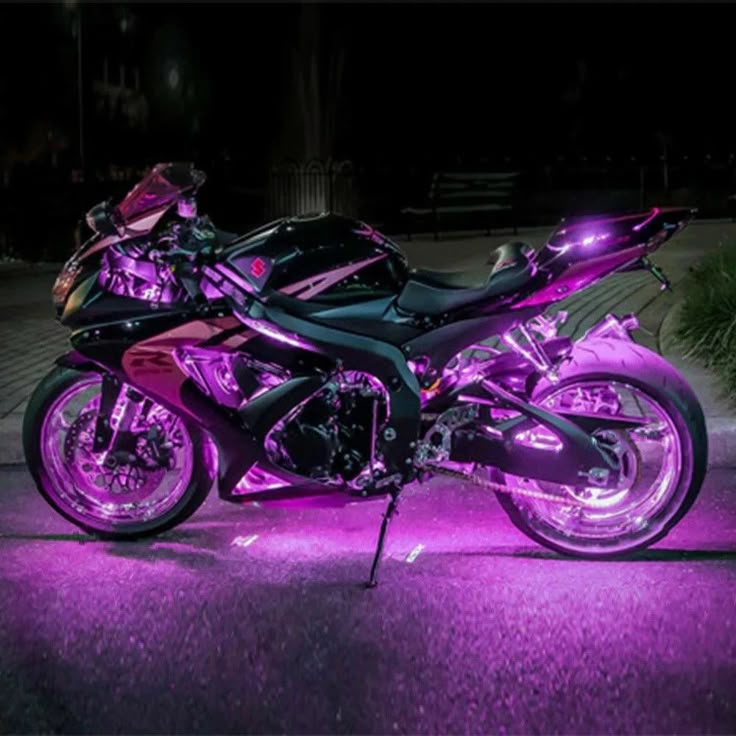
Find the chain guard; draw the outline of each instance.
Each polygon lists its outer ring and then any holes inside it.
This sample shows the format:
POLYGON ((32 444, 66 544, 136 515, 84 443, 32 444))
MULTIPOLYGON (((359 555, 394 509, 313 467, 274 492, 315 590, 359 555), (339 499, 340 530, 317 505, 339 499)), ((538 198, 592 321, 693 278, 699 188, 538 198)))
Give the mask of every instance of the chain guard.
POLYGON ((503 484, 490 481, 477 474, 452 470, 442 466, 427 464, 424 469, 435 474, 468 482, 478 487, 496 492, 533 498, 568 506, 585 507, 584 503, 579 502, 569 495, 563 496, 530 489, 518 488, 513 488, 503 484))

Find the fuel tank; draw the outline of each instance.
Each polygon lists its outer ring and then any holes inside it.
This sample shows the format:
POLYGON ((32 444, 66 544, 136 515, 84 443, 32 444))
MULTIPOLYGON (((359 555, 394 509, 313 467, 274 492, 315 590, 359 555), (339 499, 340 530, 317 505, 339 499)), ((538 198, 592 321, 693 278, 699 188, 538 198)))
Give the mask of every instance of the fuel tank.
POLYGON ((228 245, 219 261, 248 282, 254 291, 259 292, 267 288, 304 300, 330 303, 374 299, 398 293, 407 279, 408 270, 406 257, 395 243, 363 222, 332 213, 311 214, 278 220, 245 235, 228 245))

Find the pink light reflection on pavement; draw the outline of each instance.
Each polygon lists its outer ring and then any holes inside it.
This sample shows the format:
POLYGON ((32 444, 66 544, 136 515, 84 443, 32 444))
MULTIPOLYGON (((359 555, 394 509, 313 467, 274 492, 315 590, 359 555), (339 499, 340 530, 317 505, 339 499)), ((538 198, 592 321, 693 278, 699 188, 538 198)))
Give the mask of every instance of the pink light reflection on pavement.
POLYGON ((401 732, 462 731, 469 712, 490 731, 533 732, 543 723, 545 732, 568 733, 574 721, 589 733, 729 733, 733 723, 736 650, 733 609, 736 512, 736 473, 711 470, 700 500, 667 540, 634 561, 590 562, 560 558, 525 539, 509 524, 493 497, 463 484, 438 480, 409 489, 390 538, 378 590, 361 589, 384 504, 370 503, 341 510, 280 511, 228 505, 211 498, 189 523, 157 539, 125 544, 89 541, 45 506, 24 470, 3 470, 0 503, 0 582, 0 659, 12 675, 3 690, 23 707, 7 709, 9 732, 30 732, 20 727, 26 703, 53 729, 112 731, 114 723, 135 717, 141 731, 194 732, 204 710, 210 732, 260 730, 330 732, 335 723, 335 709, 305 711, 309 703, 338 698, 353 732, 401 732), (230 546, 234 537, 257 534, 259 540, 245 549, 230 546), (301 662, 310 661, 315 677, 306 693, 301 662), (26 682, 46 683, 43 698, 23 690, 26 682), (419 543, 426 547, 411 565, 405 559, 419 543), (373 695, 366 711, 366 687, 373 695))

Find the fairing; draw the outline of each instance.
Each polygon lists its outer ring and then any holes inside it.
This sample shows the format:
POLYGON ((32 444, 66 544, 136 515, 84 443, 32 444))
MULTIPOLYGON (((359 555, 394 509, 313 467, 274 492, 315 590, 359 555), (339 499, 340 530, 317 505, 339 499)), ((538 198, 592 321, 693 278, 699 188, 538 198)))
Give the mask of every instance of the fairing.
POLYGON ((172 163, 162 163, 156 165, 123 199, 118 205, 109 207, 109 215, 114 221, 115 226, 109 232, 98 230, 93 213, 101 207, 92 208, 87 216, 87 222, 93 230, 93 235, 76 250, 64 265, 56 280, 52 290, 52 300, 59 313, 71 291, 97 269, 100 256, 109 246, 134 238, 148 235, 172 206, 182 197, 196 191, 205 182, 205 175, 190 164, 172 163))
POLYGON ((514 304, 515 309, 534 305, 544 307, 592 285, 611 273, 630 267, 636 267, 639 262, 683 229, 696 213, 692 208, 655 208, 648 211, 615 215, 569 218, 562 221, 537 256, 538 276, 528 292, 514 304))

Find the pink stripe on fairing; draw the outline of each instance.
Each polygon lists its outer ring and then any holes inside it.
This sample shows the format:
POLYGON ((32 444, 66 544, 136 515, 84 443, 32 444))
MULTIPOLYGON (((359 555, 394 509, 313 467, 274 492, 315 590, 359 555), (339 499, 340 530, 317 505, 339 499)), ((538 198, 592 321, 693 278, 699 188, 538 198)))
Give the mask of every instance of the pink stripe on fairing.
POLYGON ((300 299, 306 300, 322 292, 329 287, 367 266, 387 257, 385 253, 364 260, 323 273, 283 287, 280 291, 285 294, 294 294, 300 299), (296 294, 300 289, 306 289, 302 293, 296 294))

